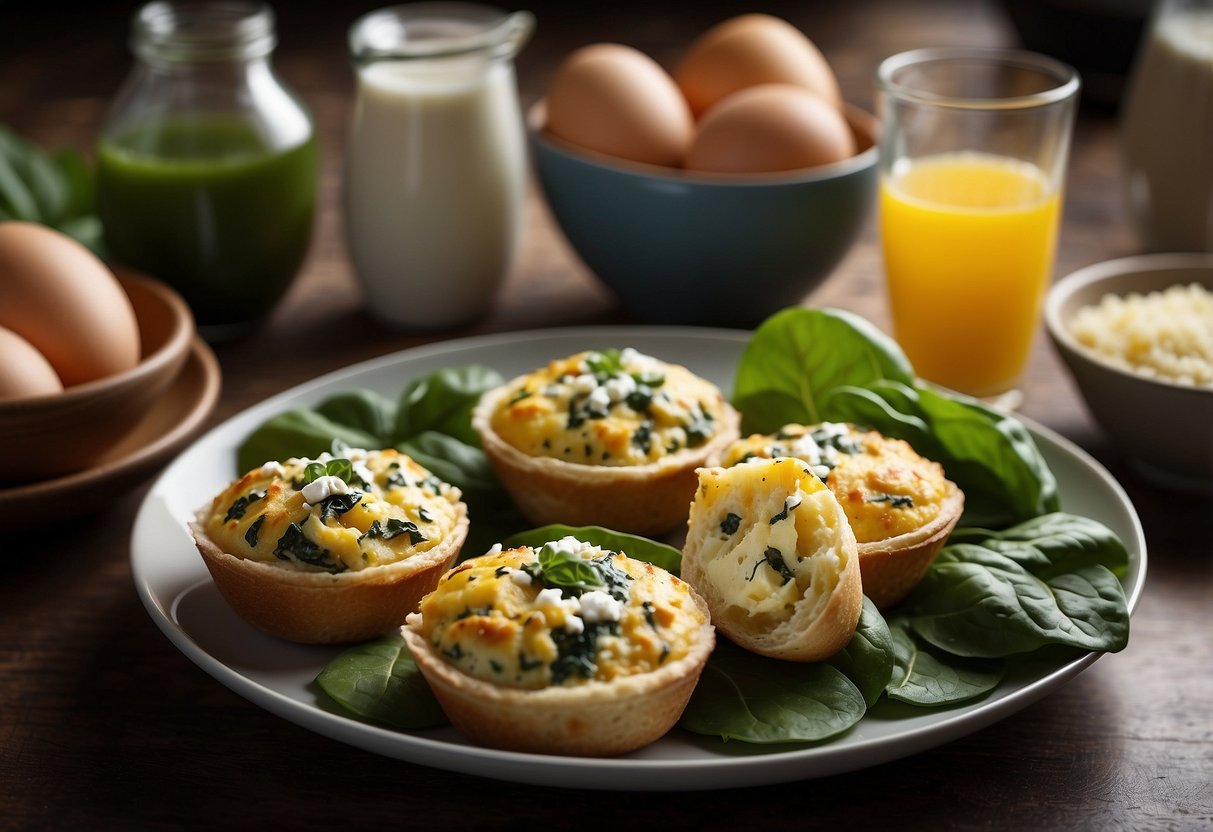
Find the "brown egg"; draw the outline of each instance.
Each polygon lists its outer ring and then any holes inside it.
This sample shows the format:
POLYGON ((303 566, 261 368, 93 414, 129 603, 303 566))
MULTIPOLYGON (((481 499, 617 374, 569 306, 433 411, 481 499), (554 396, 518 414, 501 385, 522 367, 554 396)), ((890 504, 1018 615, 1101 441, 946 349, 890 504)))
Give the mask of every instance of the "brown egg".
POLYGON ((819 49, 796 27, 784 20, 770 15, 751 13, 729 19, 708 30, 695 41, 674 74, 675 79, 697 117, 714 104, 730 94, 747 87, 767 83, 787 83, 805 87, 840 109, 842 98, 836 77, 819 49))
POLYGON ((37 349, 21 336, 6 327, 0 326, 0 401, 32 397, 62 392, 63 386, 51 365, 37 349))
POLYGON ((656 62, 636 49, 618 44, 594 44, 577 50, 567 57, 555 74, 546 100, 547 114, 546 129, 551 134, 580 147, 628 160, 664 166, 679 166, 691 138, 694 124, 690 110, 673 80, 656 62))
POLYGON ((857 146, 852 131, 837 109, 816 95, 800 87, 787 84, 765 84, 744 89, 724 99, 704 114, 684 164, 688 170, 723 173, 760 173, 792 170, 837 162, 854 155, 857 146))
POLYGON ((81 244, 55 230, 26 222, 0 222, 0 324, 20 335, 48 360, 65 388, 133 368, 140 360, 140 335, 133 308, 117 279, 101 260, 81 244))

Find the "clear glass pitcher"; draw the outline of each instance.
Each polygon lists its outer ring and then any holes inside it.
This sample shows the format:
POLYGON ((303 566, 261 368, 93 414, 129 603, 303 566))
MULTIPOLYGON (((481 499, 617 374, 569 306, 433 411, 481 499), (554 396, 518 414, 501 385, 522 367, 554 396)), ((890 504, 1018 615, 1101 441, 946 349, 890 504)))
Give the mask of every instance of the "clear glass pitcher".
POLYGON ((253 2, 155 2, 142 7, 133 18, 131 45, 137 61, 111 105, 97 145, 97 205, 111 257, 175 286, 191 306, 201 331, 213 341, 243 333, 265 317, 290 286, 309 247, 314 215, 317 157, 313 123, 307 109, 274 73, 269 59, 276 42, 274 16, 268 5, 253 2))
POLYGON ((1121 133, 1127 203, 1146 251, 1213 251, 1213 0, 1161 0, 1139 49, 1123 107, 1121 133))
POLYGON ((463 3, 415 3, 373 11, 354 23, 348 40, 359 82, 345 158, 345 231, 350 255, 370 313, 395 325, 416 329, 443 329, 467 323, 487 312, 514 259, 523 228, 526 190, 526 146, 513 60, 533 30, 534 18, 527 12, 506 13, 486 6, 463 3))

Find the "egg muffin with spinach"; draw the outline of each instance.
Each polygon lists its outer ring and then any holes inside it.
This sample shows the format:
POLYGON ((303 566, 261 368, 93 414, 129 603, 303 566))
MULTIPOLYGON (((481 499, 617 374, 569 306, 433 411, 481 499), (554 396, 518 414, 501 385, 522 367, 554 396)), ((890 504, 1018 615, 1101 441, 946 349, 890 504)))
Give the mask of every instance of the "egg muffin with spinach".
POLYGON ((732 443, 716 462, 727 467, 755 458, 793 457, 804 461, 834 494, 843 509, 857 540, 864 592, 882 610, 900 602, 920 580, 963 512, 963 492, 946 477, 942 466, 919 455, 907 442, 848 424, 827 422, 815 425, 790 424, 769 435, 755 434, 732 443))
POLYGON ((680 717, 715 642, 706 604, 688 584, 657 566, 568 537, 534 548, 494 549, 482 556, 466 560, 444 576, 402 630, 410 651, 455 728, 476 743, 513 750, 588 756, 616 755, 646 745, 666 733, 680 717))
POLYGON ((661 534, 685 522, 696 485, 695 469, 738 437, 738 416, 717 387, 682 367, 628 349, 583 352, 558 360, 485 393, 473 414, 473 423, 502 484, 528 519, 538 524, 598 525, 640 534, 661 534))
POLYGON ((269 462, 237 479, 198 512, 190 527, 198 548, 220 592, 241 617, 271 635, 303 643, 348 642, 382 635, 398 628, 457 557, 467 533, 469 519, 459 489, 444 482, 409 457, 394 450, 342 449, 337 457, 326 453, 315 459, 295 458, 269 462))

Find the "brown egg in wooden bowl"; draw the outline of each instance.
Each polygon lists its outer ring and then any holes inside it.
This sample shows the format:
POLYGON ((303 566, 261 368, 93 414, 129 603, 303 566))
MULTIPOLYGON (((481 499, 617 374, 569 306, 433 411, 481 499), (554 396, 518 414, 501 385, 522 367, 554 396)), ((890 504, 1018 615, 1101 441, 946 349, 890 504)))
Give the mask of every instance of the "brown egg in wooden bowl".
POLYGON ((33 378, 0 374, 0 484, 6 487, 46 481, 87 470, 132 431, 175 381, 191 353, 195 325, 188 307, 174 290, 150 278, 122 268, 111 269, 81 245, 50 229, 23 223, 0 223, 0 282, 5 292, 4 310, 0 310, 0 349, 13 351, 0 356, 0 364, 13 368, 9 356, 25 356, 25 366, 35 367, 33 378))
POLYGON ((1092 417, 1104 429, 1133 468, 1154 483, 1184 491, 1213 495, 1213 254, 1179 253, 1129 257, 1090 265, 1056 281, 1045 299, 1044 318, 1052 343, 1067 366, 1092 417))
POLYGON ((870 211, 876 187, 876 118, 842 101, 834 75, 816 47, 789 23, 767 15, 750 14, 725 21, 693 42, 672 74, 638 50, 622 44, 594 44, 575 51, 558 67, 545 96, 528 113, 528 129, 536 173, 551 213, 576 254, 619 299, 632 318, 643 323, 752 326, 779 309, 797 304, 829 275, 852 245, 870 211))

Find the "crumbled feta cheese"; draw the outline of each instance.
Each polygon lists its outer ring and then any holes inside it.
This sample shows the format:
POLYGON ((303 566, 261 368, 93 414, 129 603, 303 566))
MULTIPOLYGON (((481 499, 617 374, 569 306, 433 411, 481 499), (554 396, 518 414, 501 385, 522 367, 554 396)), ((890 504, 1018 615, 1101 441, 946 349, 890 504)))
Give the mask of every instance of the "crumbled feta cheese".
POLYGON ((552 587, 541 589, 534 602, 538 605, 548 605, 559 606, 563 596, 561 588, 552 587))
POLYGON ((262 465, 259 471, 260 475, 272 477, 282 477, 285 473, 284 467, 278 461, 268 461, 262 465))
POLYGON ((597 381, 593 375, 588 373, 583 373, 572 379, 570 386, 575 394, 584 395, 588 394, 595 390, 598 385, 597 381))
POLYGON ((785 501, 785 510, 793 510, 800 505, 803 499, 802 492, 798 491, 797 493, 789 496, 785 501))
POLYGON ((546 543, 543 548, 563 554, 584 557, 588 556, 593 557, 602 553, 599 547, 581 541, 570 535, 557 540, 546 543))
POLYGON ((304 501, 310 505, 314 505, 332 496, 350 493, 351 489, 345 481, 338 476, 326 475, 318 478, 304 487, 302 491, 304 501))
POLYGON ((625 374, 617 374, 606 382, 604 386, 606 392, 611 403, 616 403, 623 400, 636 391, 637 385, 632 376, 625 374))
POLYGON ((611 399, 606 387, 602 386, 596 388, 588 395, 587 404, 591 410, 597 411, 605 413, 609 410, 611 403, 611 399))
POLYGON ((571 634, 576 635, 580 634, 584 631, 585 623, 582 618, 575 615, 570 615, 566 617, 564 627, 565 631, 571 634))
POLYGON ((501 543, 495 543, 485 552, 486 556, 494 556, 499 554, 503 551, 503 547, 501 543))
POLYGON ((600 590, 593 590, 583 594, 580 598, 580 616, 587 623, 597 623, 605 621, 621 621, 623 610, 623 604, 608 593, 600 590))
POLYGON ((580 618, 581 610, 580 600, 576 597, 563 597, 560 588, 546 588, 541 590, 536 597, 535 601, 537 605, 554 606, 561 608, 564 612, 564 629, 568 632, 575 634, 583 631, 585 622, 580 618))
POLYGON ((507 570, 506 574, 513 583, 519 586, 530 586, 533 582, 532 576, 527 571, 512 568, 507 570))

